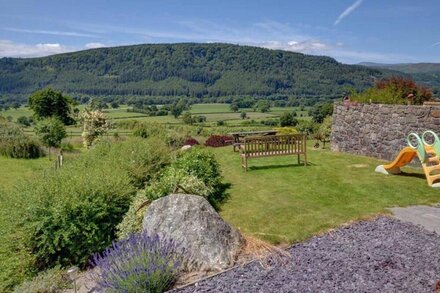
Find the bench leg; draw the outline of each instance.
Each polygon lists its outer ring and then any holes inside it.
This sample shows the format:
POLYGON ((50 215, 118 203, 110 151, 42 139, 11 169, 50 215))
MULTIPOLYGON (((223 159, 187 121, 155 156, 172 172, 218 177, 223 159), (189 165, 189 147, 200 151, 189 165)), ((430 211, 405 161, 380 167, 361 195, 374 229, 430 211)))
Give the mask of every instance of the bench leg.
POLYGON ((300 155, 299 154, 297 155, 298 165, 300 164, 300 155))
POLYGON ((307 166, 307 155, 308 154, 304 153, 304 165, 307 166))

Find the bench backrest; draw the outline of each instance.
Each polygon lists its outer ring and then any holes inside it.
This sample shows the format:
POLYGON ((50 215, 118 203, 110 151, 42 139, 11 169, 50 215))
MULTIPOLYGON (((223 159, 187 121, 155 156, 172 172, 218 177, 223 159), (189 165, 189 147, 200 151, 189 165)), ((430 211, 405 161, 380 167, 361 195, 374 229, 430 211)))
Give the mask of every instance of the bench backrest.
POLYGON ((304 154, 306 151, 306 134, 288 134, 286 135, 273 135, 253 137, 245 137, 242 144, 241 148, 241 152, 247 156, 252 156, 278 154, 304 154))

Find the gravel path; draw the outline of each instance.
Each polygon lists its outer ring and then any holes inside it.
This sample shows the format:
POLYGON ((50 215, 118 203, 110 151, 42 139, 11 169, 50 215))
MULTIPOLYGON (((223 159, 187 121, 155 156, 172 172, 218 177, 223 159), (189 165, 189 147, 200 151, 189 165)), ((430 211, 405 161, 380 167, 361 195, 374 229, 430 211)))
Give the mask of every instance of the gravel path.
POLYGON ((314 237, 308 241, 291 247, 292 258, 284 263, 275 263, 269 268, 264 269, 257 263, 252 263, 245 266, 239 267, 189 287, 174 292, 434 292, 436 284, 440 276, 440 236, 408 223, 404 223, 392 218, 381 217, 375 220, 360 222, 337 230, 319 237, 314 237))

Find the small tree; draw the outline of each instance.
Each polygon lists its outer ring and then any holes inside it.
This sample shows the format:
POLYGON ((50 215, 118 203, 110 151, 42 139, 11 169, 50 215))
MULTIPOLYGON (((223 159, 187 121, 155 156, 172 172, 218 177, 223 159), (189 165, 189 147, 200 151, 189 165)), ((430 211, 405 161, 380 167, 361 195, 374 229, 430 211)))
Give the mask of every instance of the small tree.
POLYGON ((83 124, 83 130, 82 135, 83 139, 83 143, 86 148, 89 148, 97 138, 107 133, 110 128, 110 124, 107 120, 103 112, 99 110, 92 110, 88 108, 85 108, 81 115, 81 117, 83 124))
POLYGON ((241 119, 245 119, 247 117, 247 113, 244 111, 243 110, 240 114, 241 119))
POLYGON ((254 111, 259 111, 263 113, 271 111, 270 110, 270 103, 268 101, 264 100, 259 100, 254 106, 254 111))
POLYGON ((327 116, 323 121, 323 122, 319 127, 316 133, 315 134, 315 138, 323 143, 323 148, 325 148, 325 144, 330 141, 331 132, 332 122, 332 118, 331 116, 327 116))
POLYGON ((49 160, 50 158, 50 151, 51 147, 59 147, 61 143, 62 139, 64 139, 67 135, 65 127, 62 121, 55 117, 52 117, 45 119, 38 122, 35 127, 35 132, 43 144, 48 147, 49 151, 49 160))
POLYGON ((239 108, 238 104, 237 103, 233 103, 230 105, 230 109, 234 112, 238 112, 239 108))

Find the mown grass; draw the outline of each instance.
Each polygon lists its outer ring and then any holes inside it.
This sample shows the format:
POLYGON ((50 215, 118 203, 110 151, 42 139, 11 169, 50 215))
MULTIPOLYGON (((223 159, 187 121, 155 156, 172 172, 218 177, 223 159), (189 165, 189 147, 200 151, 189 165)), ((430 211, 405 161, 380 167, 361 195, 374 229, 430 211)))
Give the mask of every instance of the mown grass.
POLYGON ((245 172, 241 169, 239 156, 228 147, 215 149, 214 151, 221 165, 226 181, 231 183, 230 198, 222 207, 221 214, 225 219, 245 233, 276 243, 291 243, 300 241, 319 233, 351 221, 366 218, 387 212, 387 207, 421 204, 432 204, 440 202, 440 190, 429 188, 420 168, 405 168, 406 174, 399 176, 387 176, 373 172, 374 168, 383 162, 370 158, 340 153, 334 153, 327 150, 309 150, 309 166, 305 167, 296 165, 296 157, 272 157, 250 160, 251 171, 245 172))
POLYGON ((43 174, 43 171, 50 167, 52 163, 47 157, 43 157, 38 159, 13 159, 0 156, 0 187, 6 190, 11 188, 19 181, 25 179, 32 179, 39 174, 43 174))

